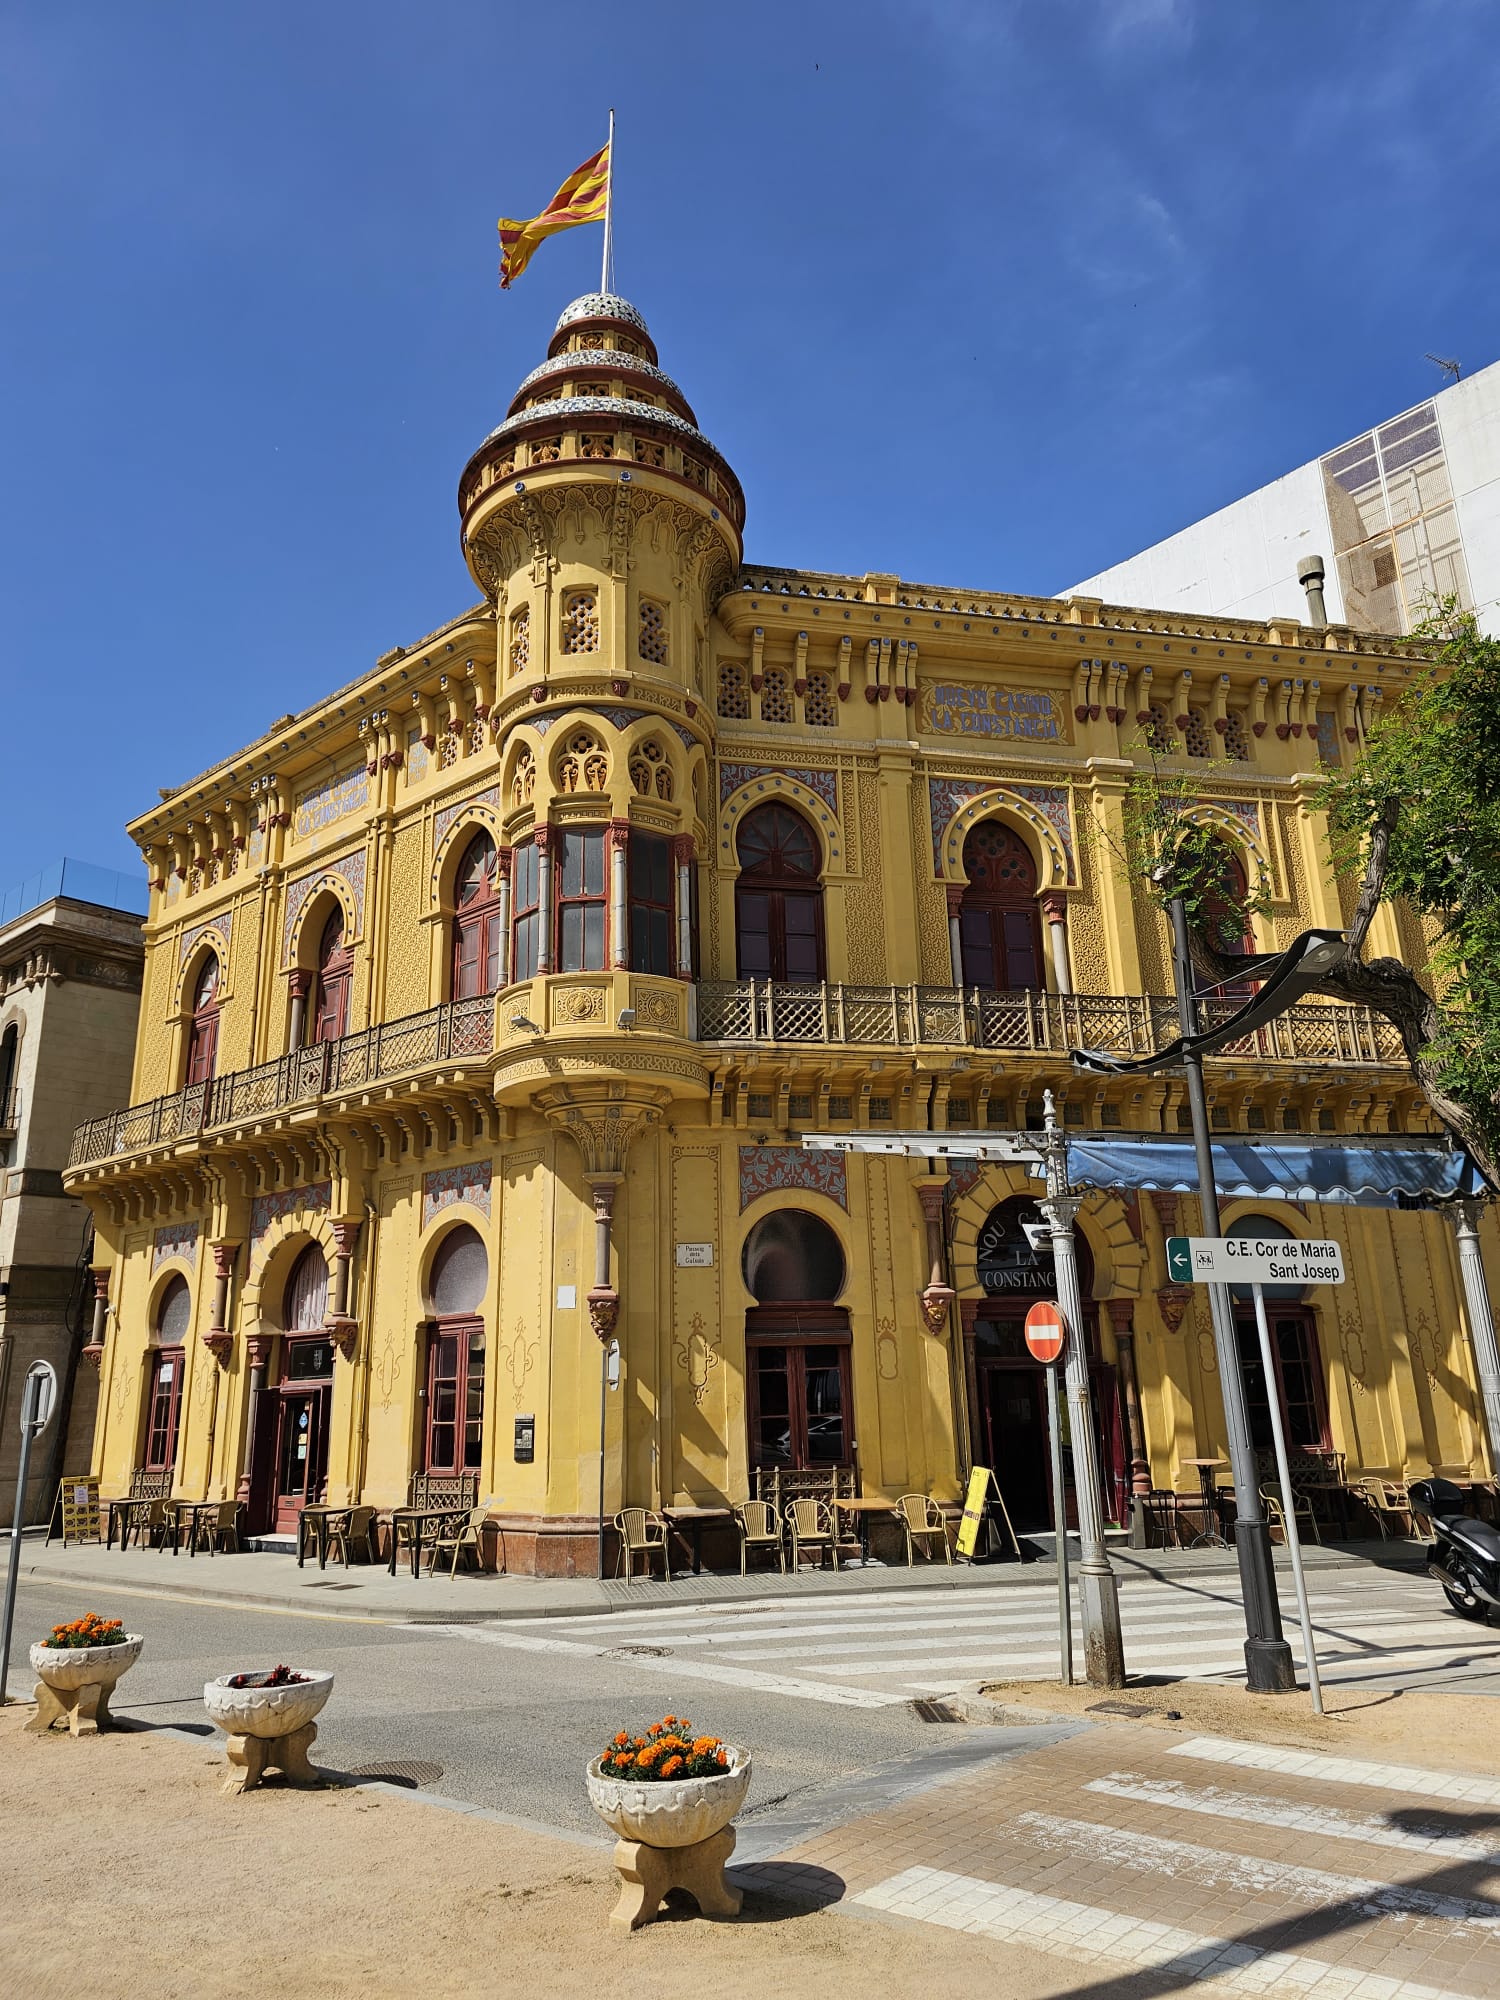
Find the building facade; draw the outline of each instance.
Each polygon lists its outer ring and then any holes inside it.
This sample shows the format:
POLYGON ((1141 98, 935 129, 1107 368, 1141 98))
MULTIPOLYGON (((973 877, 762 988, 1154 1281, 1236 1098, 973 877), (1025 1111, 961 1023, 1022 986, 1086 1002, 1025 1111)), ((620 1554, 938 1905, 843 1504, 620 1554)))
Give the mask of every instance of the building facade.
MULTIPOLYGON (((592 1569, 601 1510, 741 1497, 774 1468, 845 1466, 869 1493, 957 1495, 970 1462, 994 1463, 1023 1523, 1046 1519, 1040 1380, 1019 1339, 1025 1304, 1052 1288, 1019 1227, 1036 1194, 1019 1169, 803 1151, 801 1134, 1035 1128, 1049 1087, 1067 1126, 1177 1132, 1186 1120, 1179 1078, 1084 1080, 1068 1067, 1071 1045, 1145 1051, 1175 1031, 1164 924, 1113 858, 1139 738, 1204 770, 1202 810, 1268 897, 1258 945, 1343 915, 1315 796, 1321 756, 1343 756, 1404 666, 1366 636, 1190 618, 747 565, 742 492, 627 302, 580 298, 459 480, 460 536, 481 602, 164 800, 132 825, 152 881, 144 1001, 129 1108, 77 1132, 69 1175, 100 1230, 98 1470, 119 1491, 137 1465, 172 1466, 180 1493, 245 1500, 253 1530, 288 1530, 307 1497, 400 1504, 414 1472, 471 1472, 501 1525, 510 1568, 592 1569)), ((1256 1225, 1346 1240, 1356 1275, 1342 1291, 1281 1302, 1278 1366, 1300 1446, 1344 1452, 1350 1470, 1479 1472, 1483 1452, 1450 1232, 1422 1214, 1324 1212, 1275 1202, 1256 1225)), ((1090 1351, 1111 1512, 1223 1440, 1207 1310, 1165 1276, 1163 1235, 1196 1219, 1188 1197, 1094 1195, 1080 1216, 1090 1351)), ((1354 1009, 1307 1006, 1209 1070, 1215 1126, 1226 1131, 1383 1133, 1432 1129, 1390 1029, 1354 1009)), ((1423 959, 1421 930, 1383 911, 1375 946, 1423 959)))
POLYGON ((68 859, 34 877, 0 900, 0 1526, 14 1519, 22 1386, 33 1359, 47 1359, 57 1374, 60 1404, 33 1458, 24 1521, 46 1520, 63 1472, 87 1472, 91 1466, 97 1377, 77 1365, 92 1319, 91 1217, 85 1204, 65 1191, 62 1176, 74 1127, 122 1102, 129 1091, 143 962, 144 885, 137 879, 68 859))
POLYGON ((1076 586, 1079 591, 1115 601, 1152 604, 1179 614, 1266 619, 1309 616, 1300 575, 1314 564, 1328 618, 1367 632, 1397 635, 1411 631, 1434 598, 1455 597, 1491 635, 1500 631, 1500 364, 1494 364, 1076 586))

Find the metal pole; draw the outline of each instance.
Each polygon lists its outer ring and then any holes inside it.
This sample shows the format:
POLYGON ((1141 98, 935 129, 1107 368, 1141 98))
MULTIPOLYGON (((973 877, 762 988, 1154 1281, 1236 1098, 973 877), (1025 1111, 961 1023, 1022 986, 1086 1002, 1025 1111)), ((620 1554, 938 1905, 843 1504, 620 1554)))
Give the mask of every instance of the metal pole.
POLYGON ((1322 1715, 1324 1708, 1302 1560, 1300 1538, 1296 1522, 1282 1414, 1279 1381, 1274 1365, 1262 1284, 1252 1284, 1261 1362, 1267 1389, 1267 1399, 1283 1507, 1283 1524, 1294 1578, 1313 1712, 1322 1715))
POLYGON ((608 1377, 610 1356, 610 1343, 607 1339, 601 1345, 600 1413, 599 1430, 600 1445, 598 1491, 598 1571, 601 1582, 605 1577, 606 1539, 605 1518, 605 1467, 608 1377))
POLYGON ((614 151, 614 111, 612 107, 609 113, 608 146, 609 159, 606 186, 606 208, 604 222, 604 237, 600 293, 609 295, 611 288, 612 240, 612 205, 615 156, 614 151))
POLYGON ((1451 1205, 1467 1317, 1477 1373, 1492 1476, 1500 1478, 1500 1353, 1484 1272, 1478 1229, 1483 1204, 1467 1199, 1451 1205))
POLYGON ((1047 1406, 1057 1572, 1060 1660, 1061 1680, 1066 1687, 1073 1684, 1071 1603, 1066 1520, 1066 1495, 1063 1466, 1057 1362, 1046 1365, 1047 1406))
POLYGON ((21 1441, 16 1500, 11 1533, 11 1548, 3 1612, 0 1622, 0 1707, 8 1701, 8 1669, 18 1583, 24 1510, 33 1440, 43 1426, 36 1417, 44 1378, 29 1373, 23 1384, 23 1404, 21 1418, 21 1441))
MULTIPOLYGON (((1228 1291, 1222 1283, 1207 1286, 1236 1502, 1236 1547, 1247 1631, 1245 1650, 1249 1688, 1261 1692, 1295 1691, 1296 1682, 1290 1647, 1283 1634, 1268 1529, 1261 1503, 1236 1333, 1228 1291)), ((1204 1236, 1222 1236, 1200 1055, 1185 1051, 1183 1060, 1191 1115, 1204 1236)), ((1189 1037, 1198 1031, 1185 904, 1179 895, 1169 903, 1173 931, 1176 996, 1182 1033, 1189 1037)))
POLYGON ((1068 1330, 1065 1366, 1075 1493, 1081 1547, 1079 1577, 1086 1678, 1092 1686, 1123 1687, 1126 1680, 1117 1585, 1104 1542, 1101 1481, 1089 1390, 1087 1352, 1075 1250, 1074 1221, 1081 1201, 1067 1193, 1065 1142, 1057 1129, 1050 1091, 1044 1097, 1047 1121, 1047 1199, 1038 1204, 1050 1227, 1059 1305, 1068 1330))

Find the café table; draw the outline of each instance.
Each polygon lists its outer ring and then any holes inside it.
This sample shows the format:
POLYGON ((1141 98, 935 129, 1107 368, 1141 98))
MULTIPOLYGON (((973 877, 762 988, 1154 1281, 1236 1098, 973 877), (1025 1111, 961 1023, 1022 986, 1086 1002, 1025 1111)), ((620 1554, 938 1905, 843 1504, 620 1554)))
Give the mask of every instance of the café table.
POLYGON ((197 1523, 200 1514, 217 1514, 220 1504, 219 1500, 187 1499, 172 1498, 166 1504, 173 1517, 172 1551, 175 1557, 179 1552, 186 1521, 190 1558, 196 1555, 197 1523))
POLYGON ((1229 1544, 1220 1528, 1220 1495, 1214 1475, 1217 1470, 1227 1465, 1228 1461, 1218 1457, 1195 1457, 1182 1460, 1184 1466, 1196 1469, 1199 1477, 1201 1502, 1203 1510, 1203 1531, 1189 1542, 1190 1549, 1205 1546, 1228 1548, 1229 1544))
POLYGON ((685 1530, 692 1554, 692 1575, 701 1575, 701 1539, 704 1526, 713 1522, 729 1522, 733 1520, 733 1510, 727 1506, 707 1506, 683 1504, 662 1507, 657 1511, 682 1535, 685 1530))
POLYGON ((890 1500, 864 1497, 836 1497, 831 1504, 841 1512, 855 1516, 861 1551, 862 1564, 868 1565, 870 1561, 869 1546, 869 1526, 871 1516, 878 1514, 895 1515, 897 1511, 890 1500))
POLYGON ((420 1560, 423 1543, 428 1535, 430 1524, 464 1518, 472 1510, 461 1506, 408 1506, 394 1507, 390 1513, 390 1545, 389 1574, 395 1576, 400 1541, 398 1524, 408 1524, 411 1556, 411 1573, 414 1579, 420 1575, 420 1560))
POLYGON ((316 1547, 320 1569, 326 1566, 329 1517, 350 1512, 349 1506, 329 1503, 308 1503, 299 1512, 297 1532, 297 1567, 304 1566, 309 1526, 312 1531, 316 1547))
POLYGON ((130 1535, 135 1529, 138 1517, 148 1512, 152 1504, 151 1500, 138 1497, 125 1497, 107 1501, 106 1548, 112 1545, 117 1520, 120 1528, 120 1545, 122 1552, 127 1548, 130 1535))

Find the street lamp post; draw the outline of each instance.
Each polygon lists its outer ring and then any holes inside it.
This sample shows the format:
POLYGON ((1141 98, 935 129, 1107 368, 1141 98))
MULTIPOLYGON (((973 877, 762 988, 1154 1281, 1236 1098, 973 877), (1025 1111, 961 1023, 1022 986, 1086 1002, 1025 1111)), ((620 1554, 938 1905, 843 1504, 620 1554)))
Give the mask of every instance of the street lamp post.
MULTIPOLYGON (((1235 1539, 1247 1630, 1245 1653, 1249 1689, 1266 1692, 1293 1691, 1296 1685, 1291 1652, 1282 1630, 1267 1523, 1260 1498, 1258 1473, 1250 1430, 1239 1351, 1227 1286, 1216 1283, 1207 1286, 1236 1503, 1235 1539)), ((1190 1045, 1199 1028, 1193 985, 1187 914, 1181 895, 1170 898, 1176 993, 1182 1037, 1190 1043, 1182 1052, 1191 1118, 1204 1236, 1222 1236, 1200 1053, 1190 1045)))
MULTIPOLYGON (((1050 1090, 1045 1096, 1047 1196, 1038 1205, 1049 1227, 1058 1299, 1067 1330, 1065 1370, 1075 1494, 1081 1550, 1079 1572, 1086 1678, 1092 1686, 1123 1687, 1126 1681, 1117 1584, 1104 1541, 1102 1498, 1095 1429, 1089 1391, 1088 1359, 1076 1255, 1075 1220, 1082 1201, 1068 1192, 1065 1143, 1058 1131, 1050 1090)), ((1053 1525, 1062 1548, 1067 1528, 1065 1517, 1053 1525)))

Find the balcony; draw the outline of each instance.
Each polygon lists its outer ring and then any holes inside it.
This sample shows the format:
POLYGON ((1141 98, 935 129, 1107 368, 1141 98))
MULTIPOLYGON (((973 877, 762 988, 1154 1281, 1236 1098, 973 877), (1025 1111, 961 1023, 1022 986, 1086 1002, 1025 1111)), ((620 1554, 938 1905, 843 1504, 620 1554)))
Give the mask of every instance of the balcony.
MULTIPOLYGON (((1178 1036, 1177 1006, 1171 998, 905 986, 802 985, 746 981, 700 983, 697 989, 697 1032, 699 1041, 754 1045, 807 1044, 913 1048, 968 1048, 999 1053, 1067 1055, 1075 1047, 1132 1057, 1153 1054, 1178 1036)), ((1404 1051, 1396 1028, 1369 1010, 1345 1004, 1300 1005, 1223 1049, 1223 1057, 1292 1063, 1405 1067, 1404 1051)), ((1229 1019, 1242 1003, 1220 999, 1201 1006, 1206 1026, 1229 1019)))

